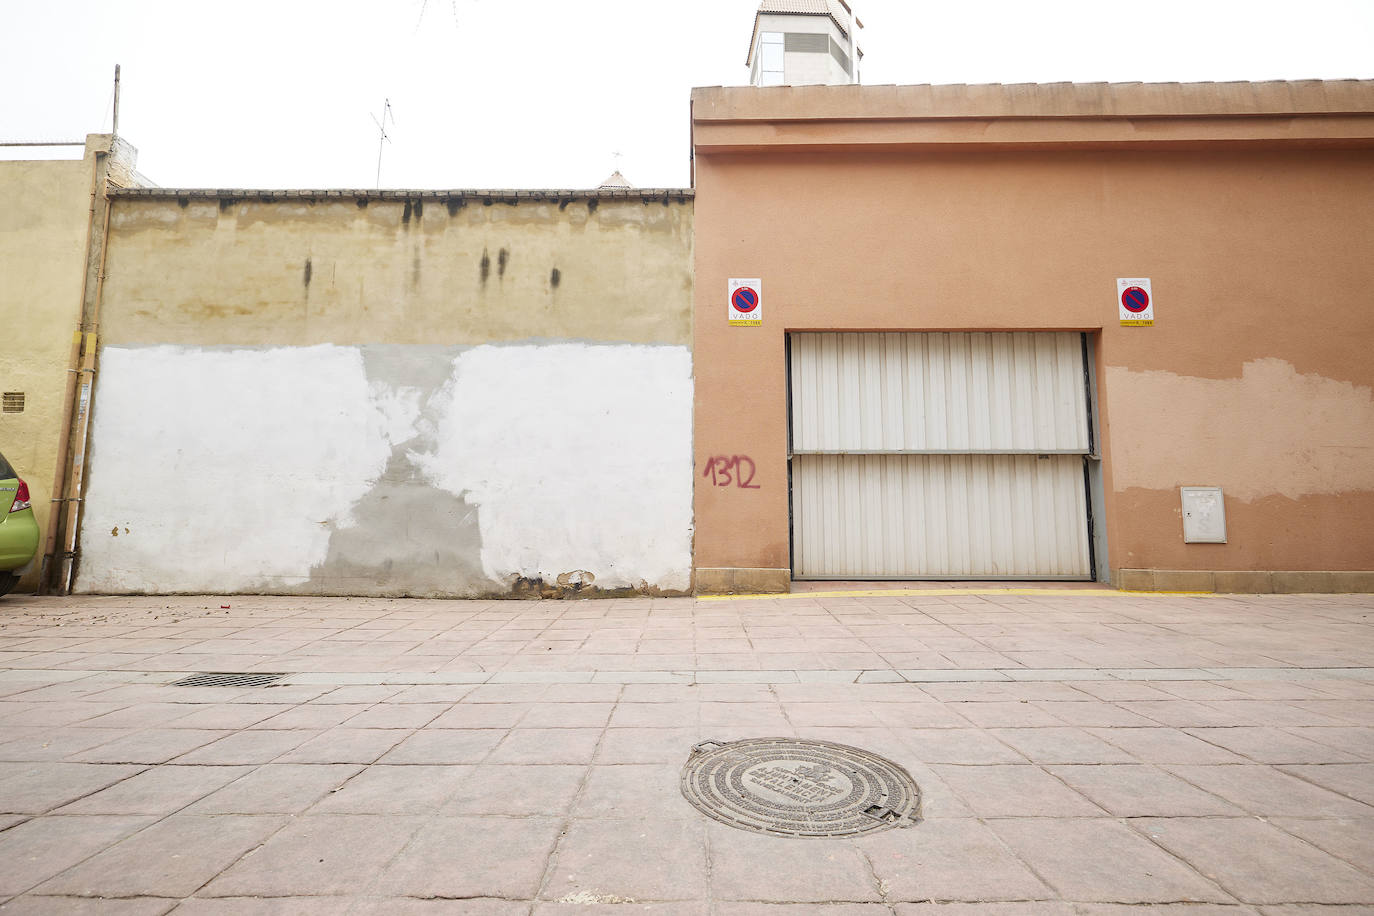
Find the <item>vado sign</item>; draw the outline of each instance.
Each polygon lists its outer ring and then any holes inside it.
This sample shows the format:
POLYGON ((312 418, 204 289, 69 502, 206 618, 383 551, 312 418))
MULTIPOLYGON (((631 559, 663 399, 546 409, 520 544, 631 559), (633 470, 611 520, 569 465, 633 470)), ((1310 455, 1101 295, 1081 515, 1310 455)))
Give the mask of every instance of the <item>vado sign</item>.
POLYGON ((729 322, 730 326, 762 326, 762 287, 760 278, 728 279, 728 308, 729 322))
POLYGON ((1154 322, 1154 302, 1151 289, 1151 281, 1147 278, 1117 278, 1119 314, 1121 326, 1152 326, 1154 322))

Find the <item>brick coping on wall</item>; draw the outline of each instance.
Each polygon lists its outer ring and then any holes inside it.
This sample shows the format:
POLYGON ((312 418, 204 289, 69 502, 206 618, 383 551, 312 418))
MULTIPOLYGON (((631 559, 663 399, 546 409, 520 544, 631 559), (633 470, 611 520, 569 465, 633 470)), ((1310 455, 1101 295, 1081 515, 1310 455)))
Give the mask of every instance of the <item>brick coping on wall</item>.
POLYGON ((639 200, 645 202, 684 203, 696 194, 692 188, 522 189, 230 189, 186 188, 111 188, 110 197, 120 199, 166 199, 187 198, 192 199, 275 200, 302 199, 308 200, 351 199, 406 201, 419 199, 443 201, 456 200, 481 203, 558 202, 577 200, 639 200))

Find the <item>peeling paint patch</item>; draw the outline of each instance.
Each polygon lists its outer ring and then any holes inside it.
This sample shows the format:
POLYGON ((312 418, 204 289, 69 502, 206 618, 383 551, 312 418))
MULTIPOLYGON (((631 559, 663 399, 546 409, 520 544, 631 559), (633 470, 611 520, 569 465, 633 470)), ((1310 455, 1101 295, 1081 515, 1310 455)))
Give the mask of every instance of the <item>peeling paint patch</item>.
POLYGON ((327 556, 311 570, 309 586, 300 590, 318 594, 360 594, 391 596, 457 596, 489 594, 496 589, 483 574, 480 561, 480 534, 477 509, 460 496, 438 491, 419 478, 403 450, 393 454, 384 471, 364 496, 351 507, 348 523, 331 525, 327 556))
POLYGON ((413 459, 415 449, 432 448, 436 424, 436 397, 448 380, 449 370, 462 348, 372 345, 361 348, 368 380, 371 408, 378 416, 392 451, 383 473, 352 508, 348 523, 332 527, 327 557, 312 570, 310 591, 337 594, 452 596, 487 594, 500 588, 484 576, 479 555, 481 546, 477 510, 462 495, 436 490, 423 477, 413 459))
POLYGON ((558 585, 564 587, 575 587, 579 588, 591 585, 595 580, 595 575, 589 571, 583 570, 572 570, 558 575, 556 580, 558 585))
POLYGON ((1275 357, 1245 362, 1239 379, 1208 379, 1155 370, 1135 371, 1120 367, 1106 368, 1104 390, 1108 417, 1114 489, 1171 490, 1182 485, 1220 485, 1228 498, 1250 501, 1276 495, 1297 499, 1309 495, 1374 490, 1374 389, 1295 370, 1292 364, 1275 357))

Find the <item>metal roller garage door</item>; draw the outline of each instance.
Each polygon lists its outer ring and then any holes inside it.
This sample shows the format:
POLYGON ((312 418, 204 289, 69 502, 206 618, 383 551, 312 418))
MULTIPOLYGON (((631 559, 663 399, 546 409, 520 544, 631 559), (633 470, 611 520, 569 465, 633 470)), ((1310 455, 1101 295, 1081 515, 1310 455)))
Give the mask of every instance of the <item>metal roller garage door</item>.
POLYGON ((801 333, 790 336, 792 471, 793 567, 795 578, 1090 578, 1091 565, 1084 464, 1090 445, 1083 337, 1077 333, 801 333))

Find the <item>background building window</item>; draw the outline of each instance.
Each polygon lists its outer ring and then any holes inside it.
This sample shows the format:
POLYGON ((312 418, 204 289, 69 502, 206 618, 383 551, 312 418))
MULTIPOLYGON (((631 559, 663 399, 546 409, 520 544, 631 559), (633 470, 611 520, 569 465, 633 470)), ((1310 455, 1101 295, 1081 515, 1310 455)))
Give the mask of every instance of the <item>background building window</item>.
POLYGON ((764 32, 760 34, 759 47, 760 71, 758 86, 775 86, 784 84, 784 32, 764 32))

